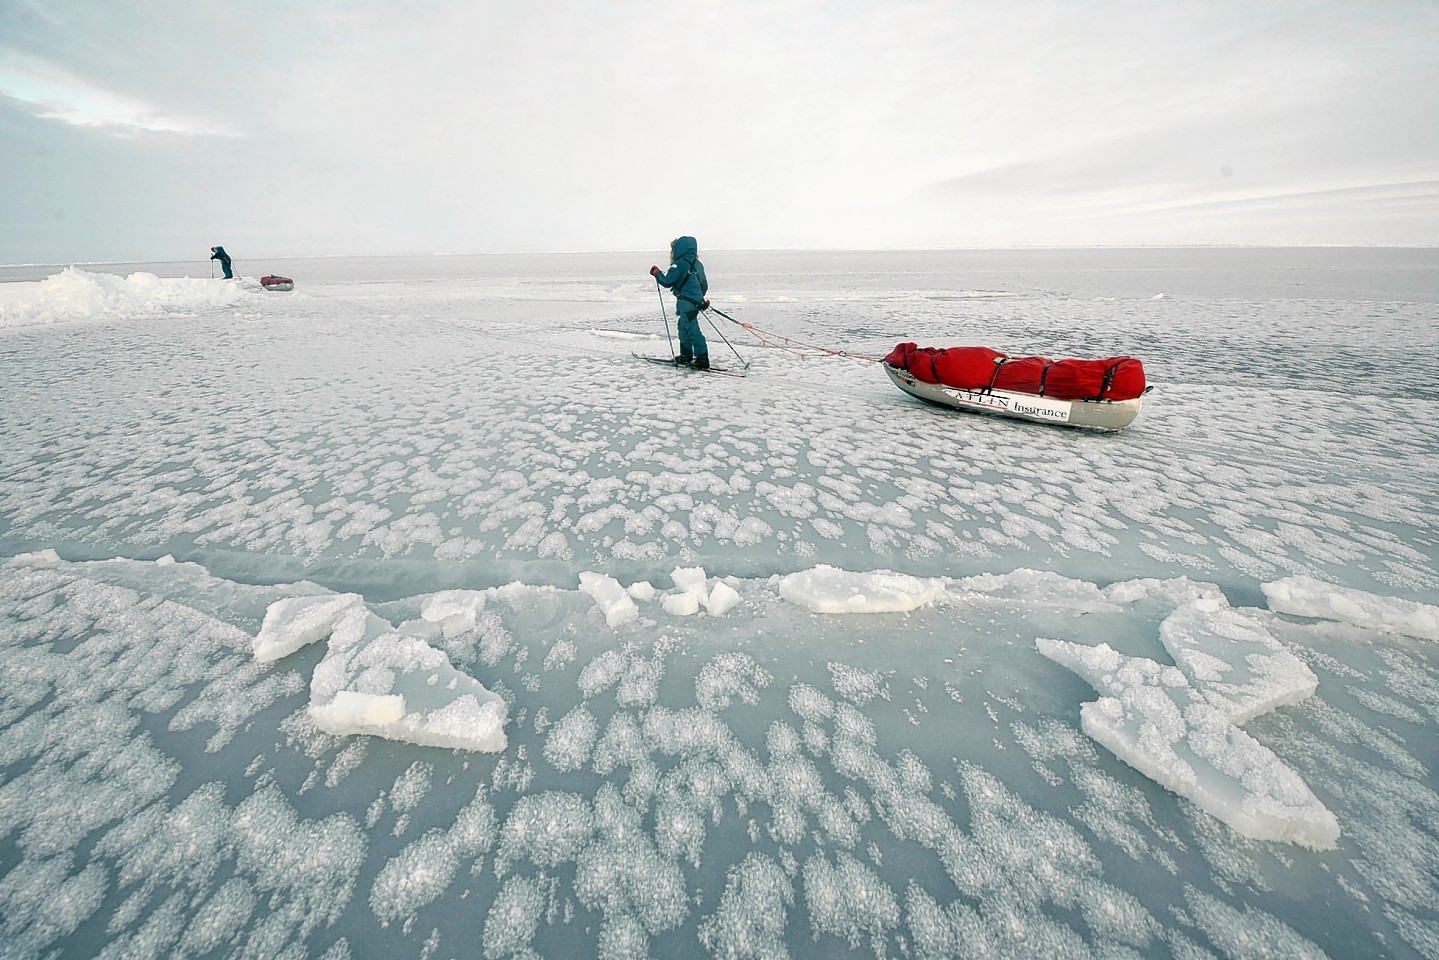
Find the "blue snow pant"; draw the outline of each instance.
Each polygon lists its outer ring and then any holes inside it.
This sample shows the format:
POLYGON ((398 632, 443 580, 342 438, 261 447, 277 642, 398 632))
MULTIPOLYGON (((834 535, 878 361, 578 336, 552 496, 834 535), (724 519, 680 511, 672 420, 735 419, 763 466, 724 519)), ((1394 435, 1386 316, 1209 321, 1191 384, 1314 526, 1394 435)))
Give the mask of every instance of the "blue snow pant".
POLYGON ((698 306, 686 301, 677 301, 677 324, 681 355, 694 357, 707 356, 707 345, 698 321, 698 306))

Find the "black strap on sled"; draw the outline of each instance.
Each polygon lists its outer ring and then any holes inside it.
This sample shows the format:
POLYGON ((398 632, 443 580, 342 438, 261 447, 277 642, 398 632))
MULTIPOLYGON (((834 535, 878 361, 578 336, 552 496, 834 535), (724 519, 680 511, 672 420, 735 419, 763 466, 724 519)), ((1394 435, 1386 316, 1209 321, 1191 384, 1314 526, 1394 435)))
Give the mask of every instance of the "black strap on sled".
POLYGON ((1098 400, 1105 399, 1112 387, 1113 381, 1118 367, 1121 363, 1117 362, 1107 367, 1099 393, 1093 399, 1098 400))
POLYGON ((996 357, 994 360, 994 369, 989 384, 977 391, 982 395, 987 395, 992 394, 1001 367, 1010 359, 1006 357, 996 357))

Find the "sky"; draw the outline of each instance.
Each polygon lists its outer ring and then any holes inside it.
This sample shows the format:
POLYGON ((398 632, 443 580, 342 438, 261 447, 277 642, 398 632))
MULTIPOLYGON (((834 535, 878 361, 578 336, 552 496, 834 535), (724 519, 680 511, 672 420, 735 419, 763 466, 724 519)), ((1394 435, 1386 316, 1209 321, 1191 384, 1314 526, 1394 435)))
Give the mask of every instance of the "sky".
POLYGON ((258 257, 666 249, 674 235, 699 236, 702 249, 1190 245, 1439 245, 1439 4, 1431 0, 1320 2, 1065 0, 1034 2, 795 0, 486 2, 437 0, 405 5, 354 0, 186 4, 173 0, 0 0, 0 264, 205 258, 220 243, 239 260, 258 257))

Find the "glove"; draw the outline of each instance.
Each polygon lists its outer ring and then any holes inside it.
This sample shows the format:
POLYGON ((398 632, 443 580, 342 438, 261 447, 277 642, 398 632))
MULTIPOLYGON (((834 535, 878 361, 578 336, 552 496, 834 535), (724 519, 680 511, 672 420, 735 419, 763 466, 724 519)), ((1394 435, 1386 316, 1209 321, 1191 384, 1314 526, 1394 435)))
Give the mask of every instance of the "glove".
POLYGON ((651 276, 658 277, 661 272, 660 267, 652 265, 649 272, 650 272, 651 276))
POLYGON ((710 310, 710 302, 706 299, 701 302, 700 309, 703 310, 710 310))

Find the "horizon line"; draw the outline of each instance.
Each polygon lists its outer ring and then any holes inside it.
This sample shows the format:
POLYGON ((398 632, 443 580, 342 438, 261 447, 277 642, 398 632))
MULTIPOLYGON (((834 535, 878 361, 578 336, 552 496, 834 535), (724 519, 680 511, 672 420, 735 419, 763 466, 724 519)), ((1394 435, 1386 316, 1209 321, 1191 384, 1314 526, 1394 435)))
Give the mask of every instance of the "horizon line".
MULTIPOLYGON (((1176 250, 1439 250, 1439 244, 1325 243, 1299 244, 1250 243, 1123 243, 1082 245, 1064 244, 935 246, 819 247, 708 247, 708 253, 925 253, 972 252, 1176 250)), ((653 257, 653 249, 533 250, 462 252, 410 252, 247 255, 236 259, 317 260, 424 258, 633 255, 653 257)), ((208 258, 162 258, 147 259, 40 261, 0 263, 0 269, 78 266, 113 266, 142 264, 207 262, 208 258)))

